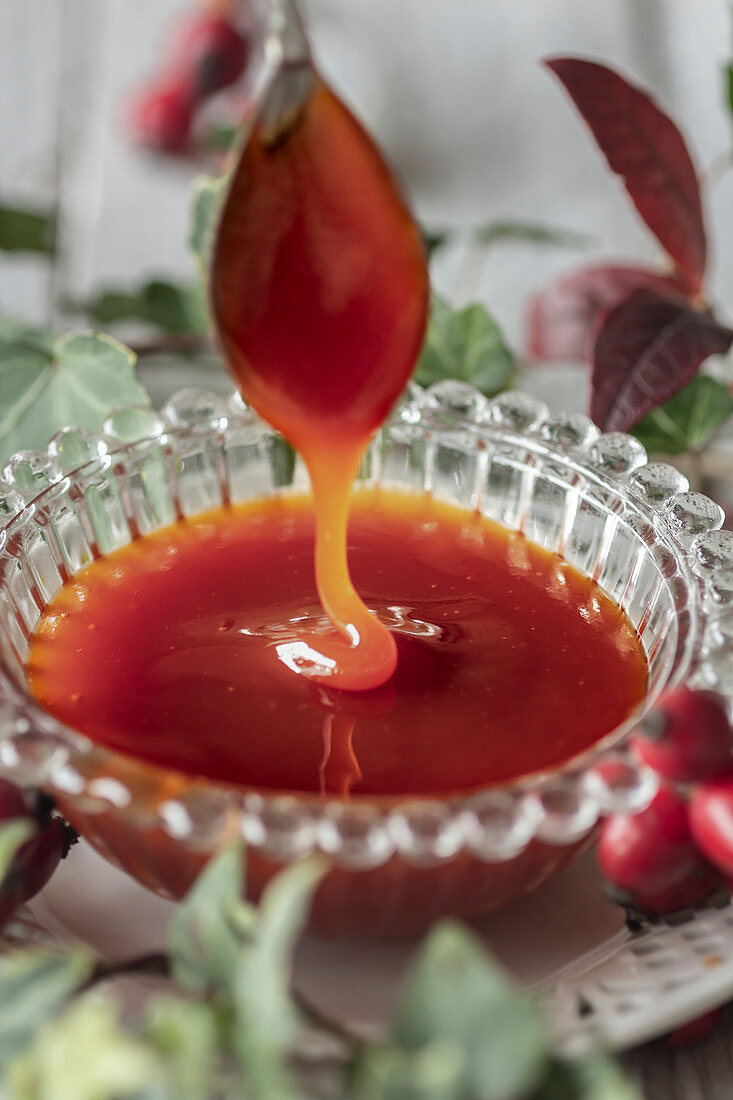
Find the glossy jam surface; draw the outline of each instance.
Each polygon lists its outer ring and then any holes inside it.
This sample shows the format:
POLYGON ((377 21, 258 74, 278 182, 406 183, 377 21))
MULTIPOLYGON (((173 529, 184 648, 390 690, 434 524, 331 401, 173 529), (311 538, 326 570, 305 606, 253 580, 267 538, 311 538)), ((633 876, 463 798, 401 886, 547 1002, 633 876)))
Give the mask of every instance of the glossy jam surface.
POLYGON ((316 578, 321 603, 335 629, 317 639, 301 631, 301 650, 311 655, 299 665, 299 671, 320 681, 352 689, 377 686, 392 675, 397 656, 393 637, 368 613, 350 578, 345 548, 349 493, 367 442, 405 387, 419 353, 426 323, 428 278, 420 236, 376 147, 358 122, 313 71, 292 114, 281 108, 290 95, 287 72, 276 78, 234 166, 215 241, 210 276, 212 314, 223 354, 246 400, 299 450, 307 464, 313 486, 316 517, 316 578))
POLYGON ((28 664, 31 689, 48 710, 98 743, 176 770, 258 789, 338 795, 425 795, 461 792, 559 764, 597 741, 625 718, 646 692, 647 668, 639 638, 619 608, 561 559, 473 514, 414 495, 364 489, 356 493, 349 526, 349 550, 355 579, 369 606, 394 631, 399 652, 398 668, 390 682, 368 693, 329 690, 289 671, 287 648, 295 624, 317 634, 327 628, 314 584, 312 502, 306 497, 274 499, 207 514, 156 533, 86 567, 53 599, 36 631, 28 664))

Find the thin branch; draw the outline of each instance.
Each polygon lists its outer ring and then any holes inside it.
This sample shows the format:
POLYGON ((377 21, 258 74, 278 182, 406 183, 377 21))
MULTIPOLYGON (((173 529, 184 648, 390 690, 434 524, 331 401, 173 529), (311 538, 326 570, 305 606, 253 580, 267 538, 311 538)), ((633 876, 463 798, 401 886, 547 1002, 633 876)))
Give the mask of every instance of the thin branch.
POLYGON ((122 962, 110 963, 103 961, 98 962, 88 979, 81 988, 80 992, 85 992, 99 983, 123 976, 170 976, 170 963, 167 955, 163 953, 154 953, 149 955, 136 957, 122 962))
POLYGON ((725 174, 733 165, 733 149, 729 149, 716 156, 704 171, 703 176, 707 187, 712 190, 719 184, 725 174))
POLYGON ((180 354, 210 350, 212 346, 205 336, 193 333, 183 333, 179 334, 168 334, 157 339, 137 344, 130 344, 130 349, 140 358, 156 355, 171 354, 180 354))
POLYGON ((353 1054, 357 1054, 366 1045, 366 1041, 357 1035, 339 1021, 329 1015, 311 1001, 303 992, 292 987, 291 992, 291 998, 308 1023, 319 1029, 327 1032, 345 1044, 353 1054))

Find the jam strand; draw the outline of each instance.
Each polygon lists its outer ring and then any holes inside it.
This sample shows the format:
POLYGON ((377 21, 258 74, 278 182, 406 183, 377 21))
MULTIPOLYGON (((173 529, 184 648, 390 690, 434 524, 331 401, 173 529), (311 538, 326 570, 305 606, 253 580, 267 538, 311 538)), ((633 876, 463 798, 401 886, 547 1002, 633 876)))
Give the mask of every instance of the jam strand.
POLYGON ((354 454, 352 449, 331 452, 318 449, 315 453, 304 455, 313 487, 316 522, 315 570, 317 587, 322 606, 338 633, 328 636, 308 637, 312 649, 321 655, 323 671, 317 674, 318 680, 336 688, 350 690, 368 690, 386 682, 393 674, 397 661, 397 648, 393 635, 366 606, 354 588, 349 572, 347 556, 347 528, 350 492, 363 452, 362 446, 354 454))
POLYGON ((323 755, 319 768, 320 795, 335 795, 346 800, 350 795, 352 786, 360 781, 363 776, 353 748, 353 736, 356 724, 355 718, 335 713, 325 715, 323 725, 323 755))

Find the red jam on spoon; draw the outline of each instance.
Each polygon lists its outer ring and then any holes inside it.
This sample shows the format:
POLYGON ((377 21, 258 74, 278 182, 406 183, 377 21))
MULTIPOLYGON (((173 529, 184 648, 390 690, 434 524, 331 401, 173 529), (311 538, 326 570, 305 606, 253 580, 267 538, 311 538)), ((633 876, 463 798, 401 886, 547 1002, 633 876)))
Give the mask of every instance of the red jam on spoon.
POLYGON ((210 286, 215 325, 223 353, 248 403, 297 448, 307 465, 313 489, 316 520, 316 580, 321 603, 335 629, 326 632, 302 631, 278 647, 278 657, 292 668, 330 686, 352 690, 372 689, 388 680, 396 668, 397 652, 393 634, 364 606, 351 581, 347 559, 346 532, 351 487, 368 442, 404 388, 413 369, 424 336, 428 295, 428 280, 420 236, 373 141, 313 69, 303 39, 300 58, 278 69, 234 166, 213 249, 210 286))

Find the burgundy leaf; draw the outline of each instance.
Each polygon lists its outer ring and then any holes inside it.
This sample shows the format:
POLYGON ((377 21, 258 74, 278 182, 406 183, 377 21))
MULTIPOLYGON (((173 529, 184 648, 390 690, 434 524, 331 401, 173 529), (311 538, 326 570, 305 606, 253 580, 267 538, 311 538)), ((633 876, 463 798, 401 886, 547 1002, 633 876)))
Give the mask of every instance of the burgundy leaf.
POLYGON ((706 239, 699 183, 685 141, 674 123, 645 92, 630 84, 619 74, 599 63, 575 58, 556 58, 545 62, 564 85, 592 132, 611 169, 622 176, 629 194, 641 217, 676 263, 680 276, 693 294, 699 292, 703 284, 706 265, 706 239))
POLYGON ((587 360, 592 349, 591 337, 594 333, 599 316, 636 289, 644 288, 656 291, 662 295, 685 297, 684 288, 674 276, 666 276, 643 268, 623 265, 602 265, 584 268, 558 281, 531 299, 527 316, 527 344, 529 357, 546 361, 569 360, 587 360))
POLYGON ((653 409, 669 400, 690 381, 708 355, 727 353, 733 341, 733 331, 719 324, 709 312, 700 312, 685 302, 662 297, 650 290, 636 290, 628 297, 610 309, 600 320, 593 351, 591 416, 603 431, 627 431, 653 409))

